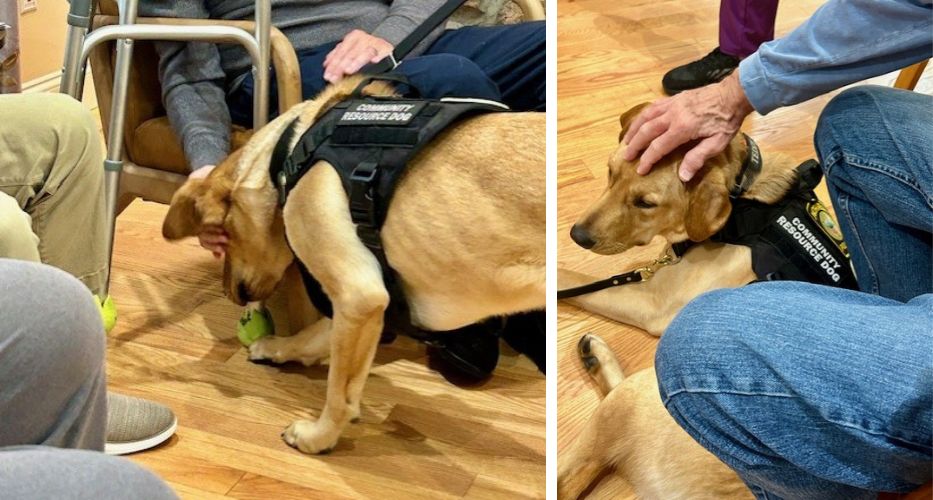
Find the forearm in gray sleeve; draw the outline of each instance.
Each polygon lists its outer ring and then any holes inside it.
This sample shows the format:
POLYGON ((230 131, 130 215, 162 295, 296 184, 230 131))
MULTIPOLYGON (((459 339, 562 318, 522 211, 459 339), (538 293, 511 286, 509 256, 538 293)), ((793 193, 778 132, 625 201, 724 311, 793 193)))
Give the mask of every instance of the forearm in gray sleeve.
MULTIPOLYGON (((400 0, 391 2, 388 17, 374 29, 372 34, 389 42, 394 46, 400 42, 419 25, 440 8, 446 2, 443 0, 400 0)), ((436 29, 432 36, 438 34, 436 29)))

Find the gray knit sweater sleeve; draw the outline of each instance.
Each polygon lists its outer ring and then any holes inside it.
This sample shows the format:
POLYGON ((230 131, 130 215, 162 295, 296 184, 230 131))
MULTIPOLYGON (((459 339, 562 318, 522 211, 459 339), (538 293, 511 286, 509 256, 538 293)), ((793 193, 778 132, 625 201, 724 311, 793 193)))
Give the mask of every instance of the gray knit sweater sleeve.
MULTIPOLYGON (((388 16, 373 30, 371 34, 383 39, 396 46, 419 25, 444 4, 446 0, 393 0, 390 6, 388 16)), ((429 38, 432 42, 439 31, 435 30, 429 38)))
MULTIPOLYGON (((231 118, 225 102, 224 84, 225 76, 217 47, 210 43, 155 42, 155 47, 159 57, 158 73, 162 89, 163 102, 173 129, 182 142, 185 155, 192 171, 207 165, 216 165, 229 154, 231 118)), ((208 12, 202 0, 143 0, 139 5, 140 16, 209 19, 208 12)))

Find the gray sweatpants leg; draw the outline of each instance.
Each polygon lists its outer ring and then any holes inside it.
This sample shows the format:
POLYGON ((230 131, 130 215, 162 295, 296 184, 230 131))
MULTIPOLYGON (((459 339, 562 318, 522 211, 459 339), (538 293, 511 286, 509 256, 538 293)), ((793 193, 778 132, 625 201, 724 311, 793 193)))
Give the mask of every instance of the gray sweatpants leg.
POLYGON ((59 498, 104 500, 123 498, 146 499, 175 499, 173 492, 155 476, 129 461, 103 454, 107 420, 104 358, 105 338, 99 312, 87 288, 66 272, 41 264, 0 258, 0 497, 30 500, 59 498))
POLYGON ((88 289, 66 272, 44 265, 0 258, 0 447, 29 444, 102 451, 106 435, 107 414, 104 360, 105 338, 99 312, 88 289))
POLYGON ((0 449, 0 497, 21 500, 69 499, 74 500, 101 500, 120 499, 157 500, 177 498, 167 485, 150 472, 125 459, 84 450, 71 450, 34 446, 0 449))

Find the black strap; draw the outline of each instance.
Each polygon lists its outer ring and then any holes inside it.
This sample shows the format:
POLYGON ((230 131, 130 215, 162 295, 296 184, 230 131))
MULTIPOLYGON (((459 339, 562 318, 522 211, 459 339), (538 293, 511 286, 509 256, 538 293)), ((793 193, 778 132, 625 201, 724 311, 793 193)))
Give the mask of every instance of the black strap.
POLYGON ((400 73, 388 73, 389 70, 377 72, 369 72, 361 71, 361 74, 365 76, 354 90, 349 98, 362 97, 362 90, 367 86, 374 81, 386 81, 404 85, 404 93, 396 85, 396 90, 400 93, 404 94, 408 97, 413 97, 417 98, 421 97, 420 89, 412 85, 406 76, 400 73))
POLYGON ((591 293, 609 288, 644 281, 640 271, 632 271, 627 273, 617 275, 609 278, 584 285, 567 289, 557 291, 557 299, 561 300, 591 293))
POLYGON ((376 63, 372 63, 364 67, 361 72, 367 74, 373 74, 384 73, 393 70, 417 45, 461 6, 466 0, 449 0, 420 24, 409 35, 396 45, 391 54, 376 63))
MULTIPOLYGON (((613 276, 609 278, 585 285, 557 291, 557 299, 560 300, 591 293, 613 287, 640 282, 644 280, 641 270, 638 270, 613 276)), ((671 248, 677 260, 678 260, 695 244, 691 241, 686 241, 672 244, 671 248)))
POLYGON ((761 171, 762 167, 762 158, 760 150, 755 142, 747 134, 743 134, 746 141, 747 149, 747 155, 737 176, 734 185, 730 191, 730 197, 737 198, 744 194, 751 186, 761 171))

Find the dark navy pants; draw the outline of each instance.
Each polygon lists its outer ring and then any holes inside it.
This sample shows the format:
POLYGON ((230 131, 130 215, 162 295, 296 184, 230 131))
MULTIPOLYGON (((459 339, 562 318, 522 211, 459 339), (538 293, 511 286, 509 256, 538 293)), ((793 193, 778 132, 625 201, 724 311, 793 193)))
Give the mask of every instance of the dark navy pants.
MULTIPOLYGON (((446 31, 420 56, 405 59, 395 70, 408 78, 412 85, 419 89, 423 97, 434 98, 449 96, 482 98, 503 102, 515 110, 526 111, 545 111, 545 74, 546 62, 545 22, 538 21, 519 24, 485 27, 468 27, 446 31)), ((328 83, 323 79, 323 63, 326 56, 339 42, 330 43, 302 51, 298 55, 302 81, 302 93, 305 100, 315 97, 328 83)), ((254 85, 250 75, 227 96, 233 123, 248 127, 252 126, 252 104, 254 85)), ((277 94, 274 78, 271 83, 270 117, 277 116, 277 94)))

